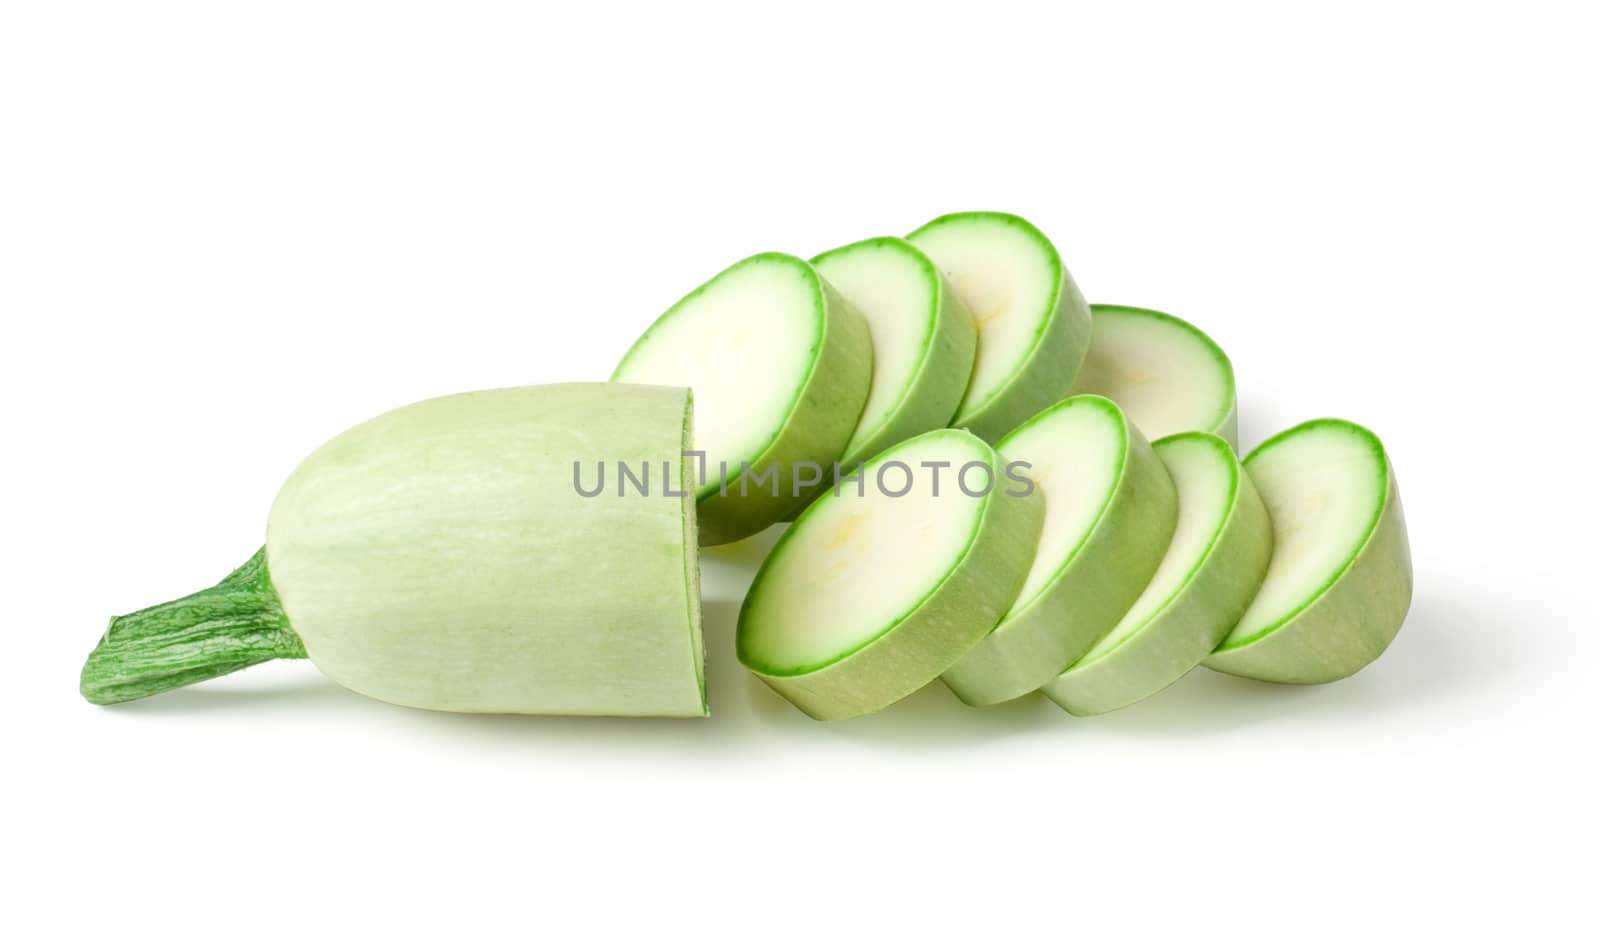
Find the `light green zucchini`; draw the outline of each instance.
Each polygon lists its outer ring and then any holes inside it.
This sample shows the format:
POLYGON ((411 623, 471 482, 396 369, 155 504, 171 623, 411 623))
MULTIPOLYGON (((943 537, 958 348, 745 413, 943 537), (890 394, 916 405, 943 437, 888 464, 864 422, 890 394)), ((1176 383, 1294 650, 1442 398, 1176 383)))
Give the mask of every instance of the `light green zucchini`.
POLYGON ((580 383, 476 392, 420 402, 372 419, 325 443, 294 471, 271 507, 265 550, 215 588, 115 619, 84 667, 80 689, 94 703, 110 703, 143 697, 275 658, 309 657, 325 674, 351 690, 392 703, 435 710, 590 715, 705 715, 693 466, 683 455, 691 440, 691 399, 686 389, 601 383, 580 383), (618 461, 649 483, 648 495, 619 478, 618 461), (589 497, 604 463, 606 488, 589 497))
POLYGON ((1171 475, 1177 490, 1179 515, 1174 536, 1153 578, 1119 623, 1070 668, 1042 689, 1051 700, 1075 715, 1094 715, 1124 707, 1166 688, 1204 660, 1241 617, 1261 583, 1271 556, 1273 537, 1269 516, 1249 477, 1243 471, 1231 445, 1216 435, 1190 432, 1168 436, 1153 443, 1153 449, 1171 475))
POLYGON ((973 371, 952 426, 969 430, 994 443, 1022 422, 1066 396, 1089 346, 1091 324, 1089 308, 1049 238, 1020 216, 996 212, 965 212, 941 216, 913 232, 907 239, 931 257, 975 318, 979 338, 973 371))
POLYGON ((940 430, 911 439, 866 463, 861 483, 841 482, 802 513, 764 562, 740 611, 737 639, 739 660, 775 691, 812 717, 828 720, 850 718, 882 709, 930 683, 988 632, 1010 604, 1029 569, 1044 515, 1044 504, 1028 482, 1007 478, 1004 459, 983 441, 964 431, 940 430))
POLYGON ((704 468, 697 500, 702 543, 709 545, 731 542, 753 534, 782 519, 830 476, 855 430, 871 386, 873 353, 868 326, 809 262, 783 253, 763 253, 738 262, 686 296, 661 316, 629 350, 612 376, 613 381, 691 387, 696 403, 695 449, 703 453, 704 468))
POLYGON ((1399 631, 1411 602, 1413 583, 1408 537, 1395 473, 1380 440, 1366 428, 1337 418, 1306 422, 1272 437, 1248 455, 1243 465, 1258 489, 1273 521, 1275 542, 1272 560, 1262 586, 1249 608, 1205 664, 1214 669, 1249 678, 1288 683, 1322 683, 1349 676, 1380 656, 1399 631))
POLYGON ((1230 359, 1214 341, 1190 323, 1158 311, 1133 307, 1093 304, 1093 331, 1088 353, 1073 385, 1074 393, 1096 393, 1113 399, 1148 438, 1159 439, 1179 432, 1198 431, 1219 434, 1237 451, 1237 414, 1234 375, 1230 359))
POLYGON ((1000 442, 996 450, 1016 464, 1028 464, 1028 473, 1044 495, 1046 514, 1038 550, 1019 594, 995 629, 942 675, 944 682, 968 705, 989 705, 1025 695, 1050 682, 1109 631, 1140 595, 1161 561, 1177 522, 1177 499, 1172 480, 1144 437, 1109 399, 1088 395, 1068 399, 1034 417, 1000 442))
POLYGON ((846 470, 908 438, 949 425, 956 412, 972 372, 976 348, 976 326, 971 315, 927 256, 907 241, 891 236, 857 242, 818 255, 812 262, 821 274, 865 320, 872 338, 873 366, 871 389, 859 421, 839 464, 846 470))

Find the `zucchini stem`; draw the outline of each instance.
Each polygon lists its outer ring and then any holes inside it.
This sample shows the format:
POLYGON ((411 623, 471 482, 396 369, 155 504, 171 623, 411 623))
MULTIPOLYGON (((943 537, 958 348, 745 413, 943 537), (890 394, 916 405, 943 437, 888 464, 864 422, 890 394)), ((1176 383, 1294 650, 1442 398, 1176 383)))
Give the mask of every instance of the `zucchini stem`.
POLYGON ((216 585, 182 598, 111 619, 107 630, 84 664, 79 691, 91 703, 102 705, 134 700, 223 675, 275 658, 306 658, 304 645, 291 627, 269 579, 264 548, 216 585))

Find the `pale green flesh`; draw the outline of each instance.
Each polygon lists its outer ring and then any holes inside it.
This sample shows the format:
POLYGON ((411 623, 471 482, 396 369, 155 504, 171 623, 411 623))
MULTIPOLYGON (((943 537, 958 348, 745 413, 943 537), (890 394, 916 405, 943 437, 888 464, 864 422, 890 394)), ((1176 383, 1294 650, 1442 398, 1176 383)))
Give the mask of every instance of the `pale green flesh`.
POLYGON ((1102 658, 1143 629, 1190 582, 1203 559, 1209 553, 1226 523, 1233 504, 1237 478, 1236 459, 1221 457, 1207 442, 1198 440, 1182 440, 1154 445, 1155 449, 1171 475, 1178 494, 1178 520, 1170 546, 1154 576, 1126 615, 1074 667, 1086 666, 1102 658))
MULTIPOLYGON (((1024 492, 1001 474, 1000 484, 977 499, 959 490, 954 476, 969 462, 1003 473, 1003 460, 985 443, 966 431, 937 430, 906 442, 867 462, 869 485, 876 484, 876 469, 889 470, 891 493, 903 487, 896 461, 910 465, 923 485, 898 498, 869 489, 864 499, 854 493, 826 494, 802 514, 764 563, 741 610, 738 629, 738 658, 771 688, 814 719, 838 720, 878 711, 932 682, 992 629, 1020 587, 1038 539, 1044 510, 1038 491, 1024 492), (923 461, 946 462, 938 497, 932 496, 931 471, 918 468, 923 461)), ((982 493, 986 480, 976 467, 968 479, 969 488, 982 493)))
POLYGON ((1180 679, 1207 658, 1243 613, 1260 584, 1271 556, 1272 528, 1264 505, 1227 441, 1209 433, 1191 432, 1170 436, 1154 443, 1154 450, 1176 486, 1179 512, 1172 541, 1148 585, 1112 629, 1060 676, 1042 686, 1043 694, 1074 715, 1102 714, 1145 699, 1180 679))
POLYGON ((1234 374, 1225 353, 1207 336, 1189 323, 1156 311, 1098 304, 1092 306, 1093 326, 1090 348, 1073 386, 1074 393, 1095 393, 1113 399, 1148 437, 1155 440, 1179 432, 1198 431, 1220 434, 1236 447, 1234 374))
POLYGON ((1255 600, 1219 648, 1219 652, 1249 644, 1285 624, 1332 585, 1347 568, 1373 532, 1386 500, 1388 471, 1381 449, 1365 430, 1342 424, 1320 424, 1295 430, 1291 436, 1266 443, 1244 463, 1273 518, 1275 547, 1271 565, 1255 600))
POLYGON ((278 495, 269 518, 267 552, 272 580, 292 625, 320 670, 352 690, 396 704, 451 711, 617 715, 704 715, 692 466, 680 459, 689 434, 689 393, 682 389, 584 382, 473 393, 418 403, 378 417, 333 439, 300 465, 278 495), (617 496, 615 462, 650 462, 650 495, 617 496), (582 463, 584 485, 591 488, 601 459, 608 465, 607 489, 595 498, 577 495, 572 464, 582 463), (670 467, 670 486, 683 497, 663 493, 663 461, 670 467))
POLYGON ((1060 277, 1060 262, 1028 232, 994 218, 959 218, 918 231, 909 239, 937 263, 974 316, 979 330, 979 348, 973 373, 961 407, 963 411, 983 403, 1013 375, 1052 313, 1060 277))
POLYGON ((1176 494, 1168 474, 1146 440, 1110 400, 1088 394, 1067 400, 1040 414, 1002 441, 998 450, 1014 464, 1025 464, 1047 510, 1042 536, 1021 593, 993 632, 943 674, 944 683, 965 703, 982 706, 1015 699, 1050 682, 1111 629, 1145 587, 1169 543, 1177 516, 1176 494))
POLYGON ((952 425, 967 428, 995 443, 1011 429, 1066 395, 1087 349, 1091 323, 1088 308, 1048 239, 1029 223, 1012 215, 992 212, 973 212, 942 216, 906 238, 932 258, 977 322, 977 352, 971 378, 952 425))
POLYGON ((1006 617, 1025 611, 1071 560, 1101 517, 1121 473, 1127 450, 1125 429, 1115 410, 1096 399, 1087 399, 1021 429, 1002 442, 998 449, 1008 458, 1031 465, 1027 473, 1046 499, 1046 514, 1040 542, 1026 581, 1006 617))
MULTIPOLYGON (((912 468, 911 491, 901 498, 880 493, 876 465, 867 466, 864 496, 857 496, 854 484, 840 484, 838 497, 825 495, 784 540, 781 556, 774 555, 747 603, 750 633, 740 644, 747 664, 765 673, 794 675, 836 661, 875 639, 916 606, 962 558, 976 530, 983 502, 962 493, 954 483, 955 471, 967 462, 983 460, 973 444, 954 437, 915 440, 891 456, 912 468), (952 465, 941 472, 938 497, 933 497, 933 479, 922 463, 944 461, 952 465)), ((885 471, 885 485, 892 492, 905 486, 902 471, 885 471)))
POLYGON ((781 254, 763 254, 734 265, 675 305, 634 345, 613 375, 613 381, 691 387, 696 397, 695 449, 705 452, 706 483, 700 488, 704 495, 718 489, 719 472, 725 464, 731 479, 739 474, 741 461, 754 464, 778 437, 814 367, 824 331, 824 295, 816 275, 804 261, 781 254))
POLYGON ((947 298, 942 279, 928 257, 911 244, 898 238, 875 238, 821 254, 812 261, 822 275, 864 319, 871 333, 874 363, 871 388, 856 429, 844 451, 843 463, 846 468, 904 439, 946 425, 954 415, 967 379, 953 377, 970 370, 975 348, 975 328, 960 302, 947 298))

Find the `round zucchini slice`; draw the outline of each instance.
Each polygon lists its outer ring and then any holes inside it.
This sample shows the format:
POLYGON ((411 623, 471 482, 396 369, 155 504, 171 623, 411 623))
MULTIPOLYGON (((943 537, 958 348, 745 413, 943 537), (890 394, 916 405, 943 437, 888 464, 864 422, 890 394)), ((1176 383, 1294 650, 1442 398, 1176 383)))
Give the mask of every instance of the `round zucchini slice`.
POLYGON ((963 212, 940 217, 913 232, 908 239, 933 259, 976 320, 978 339, 974 369, 952 426, 966 428, 992 442, 1067 395, 1089 345, 1091 325, 1089 308, 1050 240, 1034 226, 1016 215, 994 212, 963 212))
POLYGON ((1101 714, 1137 702, 1167 687, 1203 661, 1241 617, 1262 582, 1273 547, 1272 525, 1263 503, 1231 447, 1217 435, 1195 432, 1170 435, 1152 444, 1178 489, 1178 519, 1173 538, 1150 584, 1116 626, 1060 677, 1043 687, 1044 694, 1075 715, 1101 714))
POLYGON ((786 254, 764 253, 737 263, 685 297, 660 317, 630 349, 613 375, 612 381, 690 387, 695 399, 694 449, 705 455, 697 502, 702 543, 709 545, 731 542, 755 533, 786 516, 842 455, 866 401, 872 377, 872 343, 867 325, 808 262, 786 254))
POLYGON ((1109 631, 1140 595, 1161 561, 1177 521, 1177 495, 1169 475, 1141 433, 1110 400, 1088 394, 1063 401, 1008 435, 996 449, 1016 464, 1028 464, 1028 475, 1044 495, 1046 515, 1038 551, 1019 595, 997 627, 942 676, 946 684, 968 705, 990 705, 1029 693, 1051 681, 1109 631))
POLYGON ((882 709, 931 682, 989 632, 1011 603, 1029 569, 1045 513, 1039 493, 1006 479, 1004 461, 987 443, 964 431, 937 430, 902 443, 865 464, 860 482, 844 478, 802 513, 759 569, 738 620, 737 651, 741 662, 784 698, 815 719, 846 719, 882 709))
POLYGON ((866 321, 872 339, 874 364, 870 394, 840 464, 845 470, 910 437, 947 426, 954 417, 972 371, 976 348, 976 326, 971 314, 951 290, 930 259, 908 241, 893 237, 878 237, 822 253, 811 261, 822 275, 866 321))
POLYGON ((1349 676, 1380 656, 1399 631, 1411 602, 1413 580, 1407 533, 1395 474, 1380 440, 1364 427, 1335 418, 1304 422, 1269 439, 1248 456, 1243 465, 1260 492, 1273 521, 1275 547, 1262 587, 1239 622, 1205 663, 1208 667, 1239 676, 1284 683, 1322 683, 1349 676))
POLYGON ((1088 353, 1073 385, 1074 393, 1097 393, 1113 399, 1145 434, 1154 441, 1179 432, 1198 431, 1219 434, 1237 451, 1237 420, 1235 382, 1230 359, 1212 339, 1190 323, 1159 311, 1132 307, 1094 304, 1092 335, 1088 353))

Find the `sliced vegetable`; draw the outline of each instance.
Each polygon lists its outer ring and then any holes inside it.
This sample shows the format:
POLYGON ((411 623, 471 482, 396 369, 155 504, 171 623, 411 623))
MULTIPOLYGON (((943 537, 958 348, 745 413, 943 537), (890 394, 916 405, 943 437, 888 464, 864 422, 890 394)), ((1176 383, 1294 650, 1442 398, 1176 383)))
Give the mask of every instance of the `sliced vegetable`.
POLYGON ((730 542, 755 533, 784 517, 841 457, 867 399, 872 373, 872 343, 866 324, 806 261, 781 253, 763 253, 733 265, 668 309, 630 349, 613 375, 613 381, 691 387, 696 401, 695 449, 704 453, 704 476, 697 495, 701 540, 708 545, 730 542))
POLYGON ((1380 440, 1366 428, 1344 420, 1324 419, 1304 423, 1270 438, 1249 455, 1243 465, 1260 492, 1273 521, 1276 547, 1262 587, 1245 614, 1204 664, 1231 674, 1275 682, 1321 683, 1349 676, 1382 654, 1397 633, 1412 601, 1412 574, 1407 533, 1395 475, 1380 440))
POLYGON ((991 443, 1068 393, 1090 342, 1090 310, 1050 241, 1036 227, 1016 215, 993 212, 965 212, 939 217, 911 234, 908 239, 932 258, 977 320, 978 344, 973 373, 951 426, 968 428, 991 443))
POLYGON ((1219 346, 1192 324, 1159 311, 1131 307, 1094 304, 1092 337, 1087 356, 1073 386, 1074 392, 1100 394, 1115 400, 1141 430, 1154 440, 1179 432, 1198 431, 1219 434, 1237 451, 1236 393, 1231 362, 1219 346))
POLYGON ((705 713, 692 461, 681 456, 690 441, 691 401, 686 389, 583 382, 479 392, 424 401, 380 416, 334 438, 297 467, 271 507, 265 551, 211 590, 115 619, 83 669, 82 692, 91 702, 108 703, 143 697, 274 658, 309 657, 324 673, 349 689, 395 704, 449 711, 614 715, 700 716, 705 713), (617 475, 620 460, 649 485, 646 495, 617 475))
POLYGON ((910 440, 867 462, 860 482, 842 481, 803 512, 763 564, 741 609, 736 642, 740 661, 787 700, 817 719, 844 719, 880 710, 929 683, 988 632, 1010 604, 1028 571, 1045 511, 1038 492, 1006 475, 1004 460, 989 446, 968 432, 941 429, 910 440))
POLYGON ((1150 583, 1117 625, 1064 673, 1042 689, 1049 698, 1074 715, 1099 714, 1132 704, 1167 687, 1200 663, 1232 629, 1259 588, 1271 557, 1273 531, 1266 509, 1230 445, 1216 435, 1184 432, 1155 441, 1153 449, 1173 478, 1178 498, 1178 522, 1170 545, 1150 583))
POLYGON ((1015 463, 1029 465, 1028 474, 1044 495, 1046 514, 1041 540, 1023 588, 996 628, 942 675, 946 684, 968 705, 988 705, 1018 697, 1050 682, 1107 633, 1140 595, 1157 568, 1173 534, 1178 515, 1176 491, 1167 472, 1145 439, 1113 402, 1099 396, 1087 395, 1068 399, 1038 415, 1002 440, 997 450, 1015 463))
POLYGON ((976 350, 976 330, 973 318, 927 256, 906 240, 883 236, 844 246, 815 257, 812 263, 866 321, 872 338, 874 365, 870 392, 852 438, 842 454, 841 467, 848 469, 906 439, 945 426, 952 420, 971 374, 976 350))

